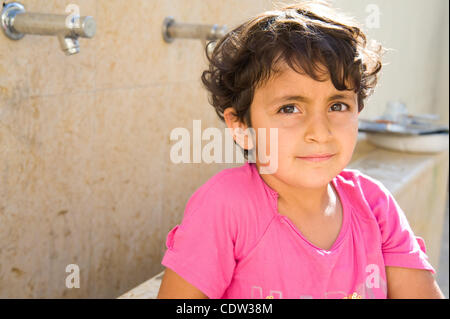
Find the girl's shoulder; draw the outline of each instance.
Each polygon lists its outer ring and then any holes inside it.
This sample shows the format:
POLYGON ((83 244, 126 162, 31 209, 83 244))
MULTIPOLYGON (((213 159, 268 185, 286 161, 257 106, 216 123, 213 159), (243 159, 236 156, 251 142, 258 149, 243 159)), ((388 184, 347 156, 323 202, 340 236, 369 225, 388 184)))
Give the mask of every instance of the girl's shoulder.
POLYGON ((224 169, 215 174, 199 187, 195 191, 191 197, 190 201, 202 198, 207 201, 222 202, 222 204, 239 201, 242 198, 246 198, 248 194, 254 190, 255 181, 250 167, 248 163, 241 166, 224 169))
POLYGON ((379 180, 357 169, 350 169, 346 168, 336 177, 338 185, 340 185, 341 189, 345 189, 346 195, 349 200, 358 213, 359 217, 365 217, 371 219, 376 219, 379 223, 382 214, 387 214, 395 208, 399 208, 393 196, 386 186, 379 180), (391 204, 395 202, 395 207, 391 204))
POLYGON ((218 234, 217 236, 228 236, 235 246, 236 259, 244 256, 259 239, 273 219, 274 215, 271 200, 257 176, 254 168, 247 163, 242 166, 225 169, 215 174, 195 191, 187 202, 184 214, 182 226, 185 229, 193 228, 206 230, 218 234))
POLYGON ((273 208, 273 202, 274 198, 268 193, 261 180, 256 168, 246 162, 243 166, 227 168, 217 173, 208 180, 193 193, 186 204, 185 215, 196 215, 200 218, 213 218, 219 220, 228 220, 231 224, 235 224, 241 232, 247 229, 256 230, 255 223, 259 225, 263 228, 270 222, 274 215, 273 208))
POLYGON ((391 195, 390 191, 387 188, 381 181, 357 169, 350 169, 346 168, 339 175, 343 181, 344 181, 348 184, 350 184, 354 191, 361 193, 364 197, 366 199, 370 202, 374 201, 381 196, 387 196, 391 195))
POLYGON ((389 192, 382 182, 371 176, 364 173, 357 169, 345 168, 336 178, 339 185, 344 188, 348 191, 353 192, 357 192, 365 197, 368 195, 378 195, 381 193, 389 193, 389 192))

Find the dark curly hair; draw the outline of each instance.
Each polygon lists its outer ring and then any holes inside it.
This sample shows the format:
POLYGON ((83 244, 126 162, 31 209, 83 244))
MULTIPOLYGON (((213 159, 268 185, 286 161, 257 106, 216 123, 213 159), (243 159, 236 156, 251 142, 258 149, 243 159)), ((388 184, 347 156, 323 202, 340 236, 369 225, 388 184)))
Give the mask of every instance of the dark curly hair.
POLYGON ((334 86, 339 90, 354 90, 358 97, 358 112, 364 108, 364 100, 372 93, 377 82, 377 75, 382 66, 381 57, 386 50, 374 40, 368 45, 365 35, 356 21, 333 8, 323 1, 303 1, 300 3, 287 6, 277 10, 264 12, 230 31, 216 43, 211 53, 207 46, 215 44, 211 41, 207 45, 205 51, 209 64, 209 69, 204 71, 201 76, 202 82, 210 94, 209 103, 213 105, 219 117, 224 121, 223 113, 226 108, 233 107, 240 121, 251 127, 250 108, 256 88, 263 85, 273 75, 280 71, 275 68, 279 60, 284 61, 293 69, 318 81, 326 81, 328 78, 320 78, 320 74, 328 74, 319 65, 326 66, 334 86), (299 71, 294 66, 300 66, 299 71), (346 87, 347 83, 353 87, 346 87))

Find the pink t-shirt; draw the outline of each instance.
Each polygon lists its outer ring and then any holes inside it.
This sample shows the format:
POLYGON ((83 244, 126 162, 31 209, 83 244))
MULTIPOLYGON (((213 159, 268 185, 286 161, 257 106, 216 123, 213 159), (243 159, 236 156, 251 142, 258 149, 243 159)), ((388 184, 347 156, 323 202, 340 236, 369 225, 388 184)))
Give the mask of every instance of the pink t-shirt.
POLYGON ((306 239, 287 217, 280 215, 277 209, 278 194, 263 181, 254 163, 247 163, 240 167, 225 169, 213 176, 192 195, 186 206, 183 221, 169 232, 166 243, 167 249, 161 264, 171 269, 211 298, 243 299, 258 298, 288 298, 292 299, 315 298, 387 298, 385 266, 394 266, 429 270, 435 273, 425 253, 425 245, 422 239, 414 235, 404 213, 388 190, 378 181, 354 169, 345 169, 331 181, 341 201, 343 211, 342 226, 338 237, 330 250, 320 249, 306 239))

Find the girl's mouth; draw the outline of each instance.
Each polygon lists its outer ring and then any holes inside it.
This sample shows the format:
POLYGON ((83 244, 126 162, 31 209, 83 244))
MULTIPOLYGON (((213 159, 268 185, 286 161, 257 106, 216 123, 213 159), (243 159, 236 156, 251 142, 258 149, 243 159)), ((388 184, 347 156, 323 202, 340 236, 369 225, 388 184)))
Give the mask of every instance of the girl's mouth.
POLYGON ((319 162, 326 161, 332 158, 335 154, 326 154, 320 155, 316 154, 318 155, 314 155, 303 157, 298 157, 296 158, 301 159, 306 161, 315 162, 319 162))

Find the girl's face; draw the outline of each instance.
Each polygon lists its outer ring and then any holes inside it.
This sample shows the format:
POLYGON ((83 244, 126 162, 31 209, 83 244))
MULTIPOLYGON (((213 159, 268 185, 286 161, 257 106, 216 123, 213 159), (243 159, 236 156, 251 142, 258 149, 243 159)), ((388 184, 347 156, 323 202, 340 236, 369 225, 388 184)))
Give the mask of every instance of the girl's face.
MULTIPOLYGON (((277 151, 278 155, 277 171, 271 175, 286 184, 297 188, 318 188, 324 186, 344 169, 350 161, 356 144, 358 131, 358 113, 357 94, 352 91, 337 91, 329 78, 324 82, 316 81, 308 76, 297 73, 285 64, 282 72, 273 77, 263 86, 256 89, 250 110, 252 126, 256 134, 256 141, 258 141, 258 128, 266 128, 266 153, 269 157, 273 151, 277 151), (299 158, 324 153, 335 154, 330 158, 320 162, 309 161, 299 158), (278 146, 274 147, 270 145, 270 128, 277 128, 278 134, 278 146)), ((260 168, 261 163, 256 155, 256 165, 260 168)), ((256 143, 256 154, 258 154, 258 143, 256 143)))

